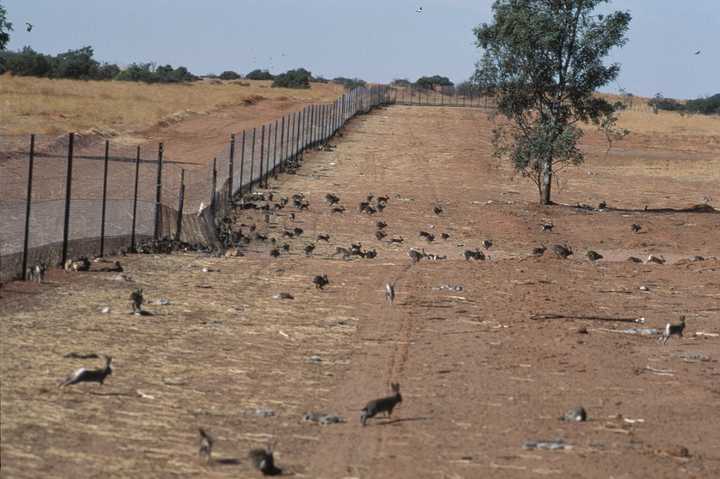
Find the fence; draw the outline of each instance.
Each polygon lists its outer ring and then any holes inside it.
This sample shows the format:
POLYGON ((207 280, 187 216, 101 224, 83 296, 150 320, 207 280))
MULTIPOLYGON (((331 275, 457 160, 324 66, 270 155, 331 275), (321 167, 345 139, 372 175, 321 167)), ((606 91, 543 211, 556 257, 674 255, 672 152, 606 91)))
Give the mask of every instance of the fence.
POLYGON ((104 255, 122 248, 133 251, 139 242, 150 239, 172 238, 191 243, 212 244, 215 240, 215 217, 226 209, 235 195, 250 192, 298 158, 304 151, 332 137, 348 120, 377 106, 391 103, 397 99, 397 91, 383 86, 353 89, 330 103, 311 105, 264 125, 232 135, 228 143, 206 169, 187 169, 167 155, 165 145, 161 144, 151 150, 138 146, 103 143, 73 133, 60 138, 31 135, 28 146, 18 145, 15 138, 0 138, 0 280, 25 277, 28 266, 42 262, 59 265, 70 257, 104 255))
POLYGON ((480 91, 475 89, 469 89, 465 91, 450 87, 430 89, 425 89, 412 87, 392 88, 392 101, 397 104, 415 106, 434 106, 457 107, 492 108, 495 106, 493 98, 489 96, 482 95, 480 91))

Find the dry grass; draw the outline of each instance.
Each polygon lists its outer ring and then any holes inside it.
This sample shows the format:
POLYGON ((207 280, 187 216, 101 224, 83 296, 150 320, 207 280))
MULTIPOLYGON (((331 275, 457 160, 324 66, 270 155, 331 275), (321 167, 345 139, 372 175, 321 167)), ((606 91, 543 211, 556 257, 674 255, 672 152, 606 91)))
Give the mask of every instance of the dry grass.
POLYGON ((334 99, 342 93, 342 87, 334 84, 313 84, 310 90, 295 90, 272 88, 269 81, 245 81, 239 82, 201 81, 188 84, 166 85, 153 85, 130 82, 113 82, 60 80, 2 75, 0 81, 0 134, 13 135, 33 133, 40 134, 57 134, 68 131, 86 131, 92 129, 109 132, 122 133, 141 131, 151 127, 166 119, 172 119, 179 114, 207 113, 227 107, 245 104, 245 100, 261 97, 273 100, 287 100, 291 102, 313 102, 334 99))
POLYGON ((712 136, 716 137, 720 136, 720 116, 696 115, 683 115, 675 112, 661 111, 657 114, 641 111, 636 111, 630 110, 623 112, 620 116, 620 126, 641 133, 669 134, 677 136, 687 135, 700 136, 712 136))

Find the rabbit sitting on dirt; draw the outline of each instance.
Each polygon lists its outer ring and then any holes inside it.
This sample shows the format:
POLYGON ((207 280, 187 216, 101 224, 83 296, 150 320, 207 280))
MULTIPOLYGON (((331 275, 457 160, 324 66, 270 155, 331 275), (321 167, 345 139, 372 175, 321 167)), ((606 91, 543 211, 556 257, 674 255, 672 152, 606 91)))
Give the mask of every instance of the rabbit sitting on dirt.
POLYGON ((402 401, 402 397, 400 393, 400 388, 399 383, 391 383, 391 387, 394 394, 386 397, 370 401, 362 410, 361 415, 361 423, 365 427, 367 419, 374 417, 381 412, 385 412, 388 417, 390 417, 395 406, 402 401))

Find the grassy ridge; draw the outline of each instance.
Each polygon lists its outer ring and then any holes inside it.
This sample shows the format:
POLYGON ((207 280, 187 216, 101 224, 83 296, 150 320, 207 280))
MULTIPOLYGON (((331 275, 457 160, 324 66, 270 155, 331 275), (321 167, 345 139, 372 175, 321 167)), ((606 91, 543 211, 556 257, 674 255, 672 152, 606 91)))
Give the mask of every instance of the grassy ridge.
POLYGON ((0 134, 15 135, 34 133, 41 134, 58 134, 70 131, 86 131, 92 129, 113 133, 121 133, 142 131, 181 114, 196 113, 202 114, 263 99, 299 102, 314 102, 332 100, 343 93, 342 85, 312 83, 310 90, 292 90, 270 87, 270 81, 204 81, 182 84, 148 84, 129 82, 59 80, 1 75, 0 80, 0 134))

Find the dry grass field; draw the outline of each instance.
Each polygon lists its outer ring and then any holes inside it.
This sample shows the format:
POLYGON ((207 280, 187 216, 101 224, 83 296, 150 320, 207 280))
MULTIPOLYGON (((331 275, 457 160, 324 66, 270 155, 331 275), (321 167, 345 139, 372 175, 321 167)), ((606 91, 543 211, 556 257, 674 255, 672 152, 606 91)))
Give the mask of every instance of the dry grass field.
POLYGON ((639 130, 607 152, 600 136, 590 131, 584 141, 588 162, 562 175, 554 199, 564 204, 609 202, 610 210, 592 211, 562 206, 538 207, 534 188, 490 155, 491 124, 481 110, 392 106, 353 120, 333 142, 335 151, 308 153, 302 169, 270 185, 276 198, 302 192, 311 204, 307 211, 288 206, 265 223, 260 211, 236 211, 234 226, 249 235, 248 225, 291 246, 277 258, 270 257, 270 242, 252 241, 243 257, 217 258, 196 253, 118 257, 133 282, 113 281, 111 273, 52 273, 46 285, 7 283, 0 292, 1 461, 3 477, 259 477, 246 460, 248 448, 272 443, 286 475, 311 478, 498 478, 719 477, 720 473, 720 387, 720 214, 652 211, 656 207, 685 208, 710 197, 716 207, 720 198, 719 131, 709 118, 683 132, 671 124, 699 119, 625 115, 622 122, 639 130), (75 368, 100 362, 63 357, 70 352, 110 354, 116 368, 104 386, 81 385, 60 389, 56 383, 75 368), (358 414, 367 400, 386 394, 390 382, 400 382, 403 400, 390 418, 373 420, 363 429, 358 414), (661 346, 654 337, 628 333, 633 328, 660 328, 682 315, 688 317, 685 335, 661 346), (206 467, 197 460, 198 426, 215 436, 216 461, 206 467), (568 259, 530 256, 533 246, 567 243, 576 253, 568 259), (378 252, 377 258, 344 261, 333 252, 354 242, 378 252), (127 297, 134 287, 143 287, 151 316, 130 316, 127 297), (321 427, 301 420, 307 410, 341 414, 348 422, 321 427), (370 193, 390 196, 387 209, 371 217, 356 207, 370 193), (482 246, 482 239, 494 240, 486 261, 464 261, 462 251, 482 246), (589 421, 571 424, 558 419, 568 408, 580 405, 588 409, 589 421), (448 259, 411 264, 406 252, 413 246, 448 259), (328 191, 338 195, 347 211, 335 215, 323 199, 328 191), (375 238, 377 220, 386 221, 388 237, 403 237, 401 245, 375 238), (547 450, 524 447, 528 442, 561 440, 563 449, 547 450), (395 281, 398 296, 394 306, 384 302, 383 285, 395 281), (665 264, 627 262, 628 255, 646 258, 651 254, 666 258, 665 264), (331 282, 323 291, 313 287, 312 277, 326 272, 331 282), (282 239, 283 230, 303 228, 298 238, 282 239), (591 248, 605 257, 594 264, 584 256, 591 248), (432 243, 417 236, 421 229, 437 235, 432 243), (541 232, 542 221, 553 221, 553 232, 541 232), (314 240, 319 233, 331 234, 328 244, 314 240), (317 248, 307 257, 302 248, 312 242, 317 248), (280 292, 291 293, 295 299, 273 299, 280 292), (629 231, 632 223, 643 225, 640 234, 629 231))
POLYGON ((333 100, 343 93, 340 85, 314 83, 309 91, 271 88, 270 81, 239 80, 235 81, 206 80, 185 84, 146 84, 133 82, 56 80, 2 75, 0 79, 0 135, 25 135, 32 133, 47 135, 58 135, 71 131, 82 132, 93 131, 110 137, 131 134, 139 134, 157 125, 172 123, 194 116, 201 116, 231 107, 248 106, 266 100, 279 104, 300 104, 333 100))

